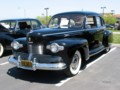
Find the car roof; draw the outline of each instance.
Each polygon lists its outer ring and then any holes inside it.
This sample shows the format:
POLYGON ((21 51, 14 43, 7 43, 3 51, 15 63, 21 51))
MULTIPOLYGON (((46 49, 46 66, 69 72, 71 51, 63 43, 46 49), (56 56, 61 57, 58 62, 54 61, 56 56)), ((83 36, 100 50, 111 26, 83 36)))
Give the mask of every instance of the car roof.
POLYGON ((100 16, 101 16, 101 15, 95 12, 87 11, 73 11, 69 12, 65 12, 57 14, 54 16, 58 15, 69 14, 79 14, 87 16, 91 15, 100 16))
POLYGON ((36 20, 38 19, 28 18, 19 18, 15 19, 10 19, 0 20, 0 22, 5 21, 16 21, 29 20, 36 20))

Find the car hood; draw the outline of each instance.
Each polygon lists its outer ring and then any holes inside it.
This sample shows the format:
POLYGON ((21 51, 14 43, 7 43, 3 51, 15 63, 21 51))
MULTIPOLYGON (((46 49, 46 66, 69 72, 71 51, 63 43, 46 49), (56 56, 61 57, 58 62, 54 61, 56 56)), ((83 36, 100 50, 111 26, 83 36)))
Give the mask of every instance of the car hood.
POLYGON ((48 28, 46 29, 42 29, 34 31, 28 33, 27 38, 28 41, 30 42, 34 42, 39 43, 43 41, 48 41, 60 39, 67 37, 65 38, 69 37, 73 37, 71 36, 76 34, 77 36, 80 31, 79 29, 79 31, 74 29, 75 30, 71 29, 64 29, 54 28, 50 29, 52 28, 48 28))
POLYGON ((27 35, 32 36, 49 36, 53 35, 62 34, 70 32, 73 32, 77 30, 69 29, 64 29, 54 28, 50 29, 52 28, 46 28, 44 29, 36 30, 29 32, 29 34, 27 35))

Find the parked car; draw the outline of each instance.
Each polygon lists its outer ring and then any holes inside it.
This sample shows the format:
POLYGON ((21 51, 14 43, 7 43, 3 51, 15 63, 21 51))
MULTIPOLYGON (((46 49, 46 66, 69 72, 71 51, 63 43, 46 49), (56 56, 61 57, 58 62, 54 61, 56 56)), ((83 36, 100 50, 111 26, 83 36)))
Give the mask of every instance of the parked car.
POLYGON ((9 62, 15 65, 19 68, 29 70, 62 70, 66 73, 65 74, 69 76, 73 76, 77 74, 82 67, 86 65, 86 61, 92 56, 97 54, 102 51, 107 52, 109 51, 111 47, 110 45, 112 41, 112 32, 108 30, 106 30, 105 26, 104 21, 100 15, 94 12, 64 12, 66 13, 62 13, 54 15, 50 21, 48 26, 49 28, 41 30, 31 32, 27 35, 27 39, 25 38, 20 38, 13 41, 11 45, 14 53, 9 59, 9 62))
POLYGON ((11 49, 10 45, 13 40, 17 38, 24 37, 26 37, 26 34, 31 30, 33 30, 40 29, 42 25, 38 20, 29 18, 26 19, 26 18, 22 19, 15 19, 1 20, 0 23, 0 58, 6 50, 11 50, 11 49))
POLYGON ((115 29, 115 26, 114 25, 106 24, 105 25, 107 29, 115 29))

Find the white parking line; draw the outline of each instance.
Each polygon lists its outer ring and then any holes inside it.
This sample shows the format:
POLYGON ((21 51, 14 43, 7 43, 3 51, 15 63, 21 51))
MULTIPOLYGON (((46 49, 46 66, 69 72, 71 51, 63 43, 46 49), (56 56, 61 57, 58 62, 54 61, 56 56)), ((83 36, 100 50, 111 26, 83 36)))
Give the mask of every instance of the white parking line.
MULTIPOLYGON (((104 54, 100 57, 92 62, 88 64, 87 63, 86 70, 88 68, 95 63, 101 59, 105 56, 110 53, 116 49, 116 47, 115 47, 111 49, 108 53, 104 54)), ((66 80, 61 80, 59 83, 55 84, 55 86, 60 87, 61 86, 73 78, 73 77, 69 78, 64 79, 66 80)), ((78 72, 81 73, 83 71, 78 72)))
POLYGON ((5 63, 1 63, 0 66, 8 64, 10 62, 3 62, 5 63))
POLYGON ((108 53, 104 54, 100 57, 92 62, 88 64, 87 64, 86 68, 90 67, 90 66, 98 61, 108 54, 115 50, 117 48, 115 47, 111 49, 108 53))

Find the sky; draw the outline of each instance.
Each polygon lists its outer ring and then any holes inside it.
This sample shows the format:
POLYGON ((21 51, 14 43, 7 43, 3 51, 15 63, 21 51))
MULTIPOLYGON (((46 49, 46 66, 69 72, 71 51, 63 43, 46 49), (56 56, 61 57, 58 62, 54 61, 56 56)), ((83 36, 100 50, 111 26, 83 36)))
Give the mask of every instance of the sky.
POLYGON ((52 15, 63 12, 70 11, 93 11, 95 12, 102 13, 103 9, 102 11, 101 7, 107 7, 104 10, 104 12, 111 12, 111 10, 112 10, 116 11, 114 13, 116 14, 120 14, 120 0, 0 0, 0 20, 2 19, 19 18, 25 18, 23 17, 30 18, 36 18, 37 16, 41 16, 46 15, 46 12, 44 8, 49 8, 48 11, 48 15, 52 15))

